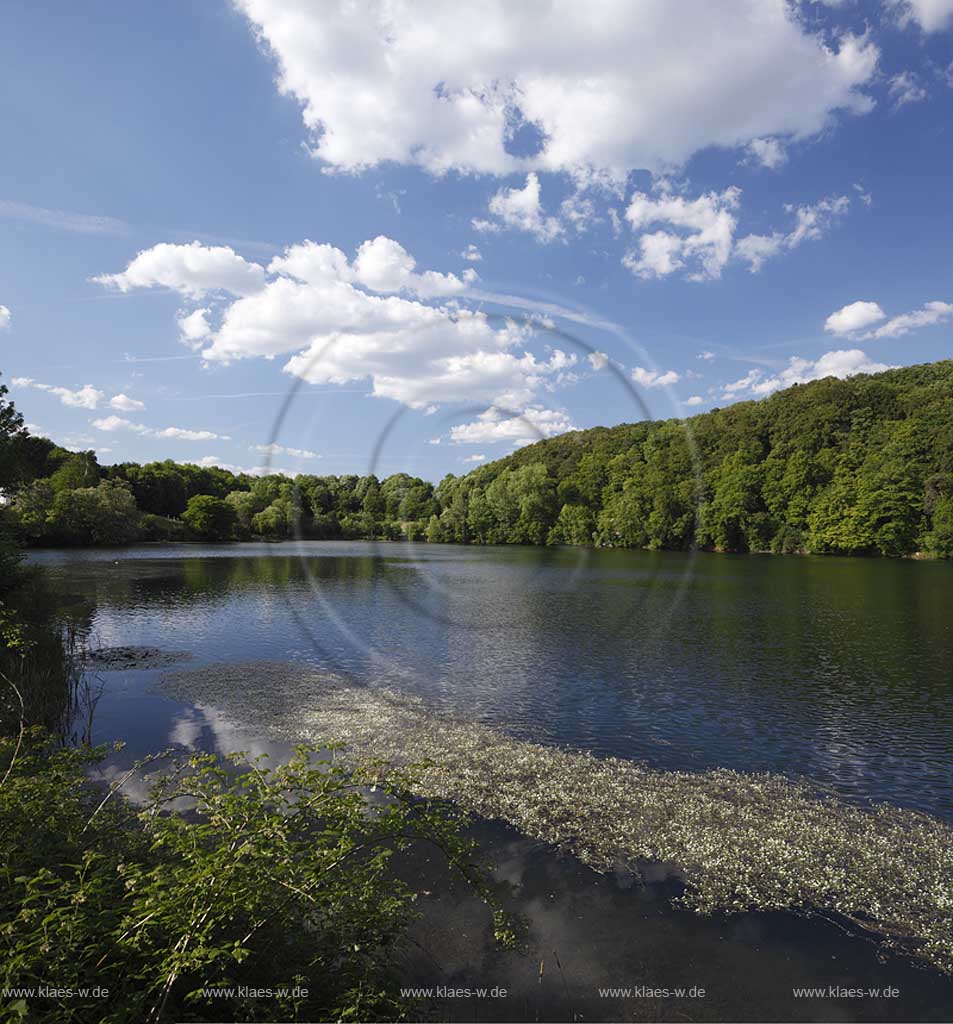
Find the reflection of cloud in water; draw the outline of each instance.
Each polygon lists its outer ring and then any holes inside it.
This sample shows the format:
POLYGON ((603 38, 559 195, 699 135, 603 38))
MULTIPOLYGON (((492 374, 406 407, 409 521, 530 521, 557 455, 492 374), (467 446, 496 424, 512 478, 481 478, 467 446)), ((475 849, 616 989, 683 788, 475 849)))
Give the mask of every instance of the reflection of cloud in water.
POLYGON ((417 904, 424 917, 413 932, 415 944, 403 966, 407 985, 470 987, 500 986, 509 990, 507 999, 456 1000, 426 1008, 419 1019, 484 1020, 924 1020, 942 1017, 950 999, 950 981, 894 958, 884 963, 872 943, 859 941, 834 925, 781 913, 744 913, 701 918, 670 903, 681 889, 663 869, 645 872, 645 884, 632 884, 631 874, 598 874, 571 857, 555 856, 547 845, 518 836, 510 827, 482 821, 473 830, 484 856, 492 862, 506 907, 524 917, 528 929, 526 947, 520 955, 504 952, 492 944, 485 908, 463 887, 450 885, 435 856, 416 865, 421 879, 434 894, 417 904), (808 1004, 793 997, 792 988, 836 985, 894 987, 902 994, 896 999, 858 1000, 816 999, 808 1004), (704 1000, 687 996, 614 998, 599 995, 600 988, 617 987, 705 988, 704 1000))
POLYGON ((153 767, 151 771, 147 769, 144 773, 137 772, 128 776, 129 765, 124 766, 112 758, 95 767, 89 772, 89 776, 94 782, 109 786, 118 785, 121 781, 121 795, 135 804, 144 804, 149 798, 151 785, 156 781, 155 772, 163 769, 153 767))
MULTIPOLYGON (((290 755, 291 744, 262 736, 260 732, 244 727, 220 709, 212 706, 194 705, 177 712, 168 733, 167 746, 170 756, 153 759, 148 755, 142 769, 129 774, 136 758, 125 749, 109 754, 105 760, 91 768, 88 774, 94 782, 109 786, 122 782, 121 794, 135 804, 144 804, 149 800, 151 786, 172 769, 173 760, 192 753, 204 752, 224 755, 239 751, 246 753, 250 760, 260 756, 267 757, 270 764, 277 765, 286 761, 290 755)), ((174 807, 180 811, 191 805, 191 801, 175 801, 174 807)))
POLYGON ((887 805, 866 809, 816 795, 805 785, 778 776, 748 774, 720 769, 696 773, 655 771, 639 764, 515 740, 494 729, 431 714, 420 699, 391 691, 357 688, 306 667, 272 663, 233 663, 172 675, 166 681, 177 697, 219 707, 236 720, 287 740, 343 740, 357 754, 399 762, 433 760, 420 774, 419 793, 451 800, 486 818, 508 821, 524 834, 572 851, 585 863, 602 872, 648 860, 678 864, 689 886, 683 901, 698 911, 765 909, 819 910, 861 920, 866 918, 893 935, 912 937, 920 955, 942 969, 953 970, 953 829, 935 818, 887 805))
POLYGON ((177 716, 169 733, 169 742, 175 745, 191 748, 195 748, 205 726, 204 715, 204 709, 189 709, 185 710, 177 716))
POLYGON ((246 752, 250 758, 265 756, 275 765, 288 758, 289 744, 278 740, 269 740, 258 731, 240 724, 218 707, 202 704, 198 704, 182 710, 177 716, 169 733, 169 743, 176 746, 223 755, 238 751, 246 752))

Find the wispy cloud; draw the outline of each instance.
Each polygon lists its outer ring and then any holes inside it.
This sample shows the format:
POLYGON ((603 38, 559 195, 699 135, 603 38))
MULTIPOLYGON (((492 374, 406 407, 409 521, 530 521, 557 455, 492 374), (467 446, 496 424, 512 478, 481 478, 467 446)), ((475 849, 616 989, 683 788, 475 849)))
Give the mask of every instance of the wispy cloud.
POLYGON ((616 333, 623 329, 619 324, 587 311, 570 309, 557 303, 543 300, 528 299, 520 296, 477 289, 471 289, 468 294, 471 298, 489 303, 512 307, 555 317, 616 333))
POLYGON ((28 222, 66 231, 86 234, 107 235, 123 235, 131 233, 133 227, 121 219, 108 216, 86 214, 49 208, 7 200, 0 200, 0 218, 28 222))
POLYGON ((3 199, 0 199, 0 219, 19 221, 75 233, 97 235, 155 235, 190 242, 199 236, 205 243, 229 245, 248 251, 269 255, 280 251, 280 246, 270 243, 214 234, 193 229, 151 227, 147 225, 136 225, 109 215, 81 213, 3 199))

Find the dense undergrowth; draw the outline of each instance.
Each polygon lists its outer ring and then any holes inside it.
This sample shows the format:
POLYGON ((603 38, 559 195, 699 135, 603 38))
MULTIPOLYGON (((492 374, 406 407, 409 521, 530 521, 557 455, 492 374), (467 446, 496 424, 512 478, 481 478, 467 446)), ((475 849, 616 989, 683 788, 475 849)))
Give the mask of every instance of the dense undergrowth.
POLYGON ((212 755, 197 755, 155 771, 147 799, 134 805, 124 798, 117 783, 102 793, 87 784, 86 769, 106 751, 63 747, 29 733, 21 743, 6 739, 0 747, 0 865, 0 987, 7 990, 46 987, 73 990, 69 996, 7 998, 4 1019, 37 1021, 296 1020, 399 1019, 408 1010, 398 990, 400 956, 416 895, 391 869, 391 855, 419 842, 439 847, 456 873, 481 886, 469 842, 461 837, 459 818, 442 806, 408 798, 414 771, 390 771, 378 765, 348 767, 300 748, 288 764, 272 767, 236 754, 223 761, 212 755), (237 994, 238 987, 271 992, 260 999, 237 994))

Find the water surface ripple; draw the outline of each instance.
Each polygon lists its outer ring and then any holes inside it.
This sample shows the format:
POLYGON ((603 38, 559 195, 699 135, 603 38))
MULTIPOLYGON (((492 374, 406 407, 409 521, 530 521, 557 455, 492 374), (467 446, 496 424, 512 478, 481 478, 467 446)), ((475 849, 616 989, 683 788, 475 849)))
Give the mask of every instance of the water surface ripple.
MULTIPOLYGON (((953 819, 953 564, 897 561, 634 552, 317 542, 304 544, 156 545, 117 550, 35 552, 32 558, 48 566, 79 624, 104 645, 143 644, 191 651, 197 664, 261 659, 303 661, 372 685, 392 687, 421 696, 430 709, 504 729, 511 736, 546 744, 559 744, 675 770, 722 768, 808 777, 818 788, 855 801, 888 801, 953 819)), ((108 728, 160 746, 168 740, 168 721, 145 721, 141 702, 111 703, 108 695, 102 708, 108 728)))

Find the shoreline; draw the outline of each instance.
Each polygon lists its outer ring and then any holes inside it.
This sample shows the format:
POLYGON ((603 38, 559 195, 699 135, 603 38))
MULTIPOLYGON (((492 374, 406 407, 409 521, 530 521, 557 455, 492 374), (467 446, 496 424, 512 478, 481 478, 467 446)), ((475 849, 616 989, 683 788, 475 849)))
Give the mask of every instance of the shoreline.
POLYGON ((749 557, 816 558, 826 561, 850 561, 895 562, 910 561, 943 563, 949 560, 929 552, 921 551, 899 555, 886 555, 874 553, 829 553, 804 550, 786 551, 757 550, 743 551, 707 547, 681 548, 662 548, 575 544, 536 545, 532 544, 484 544, 384 538, 289 538, 277 539, 262 536, 239 540, 182 539, 178 540, 136 540, 125 544, 35 545, 23 547, 24 553, 53 551, 62 552, 111 551, 124 551, 144 547, 162 548, 184 546, 225 548, 264 544, 271 546, 306 544, 367 544, 393 546, 410 545, 440 549, 459 547, 475 550, 505 549, 551 551, 565 550, 602 552, 621 551, 655 554, 715 555, 743 558, 749 557))

